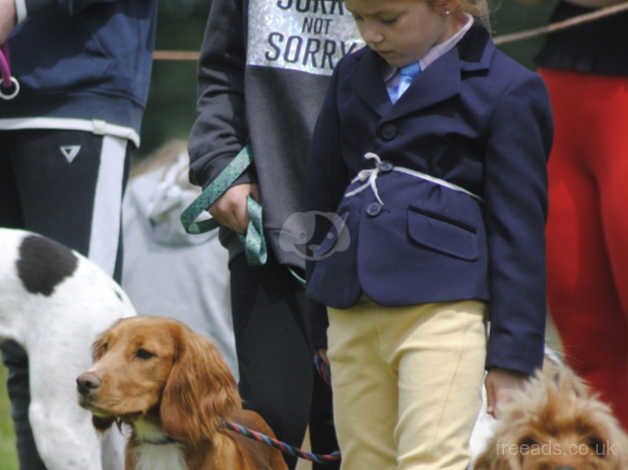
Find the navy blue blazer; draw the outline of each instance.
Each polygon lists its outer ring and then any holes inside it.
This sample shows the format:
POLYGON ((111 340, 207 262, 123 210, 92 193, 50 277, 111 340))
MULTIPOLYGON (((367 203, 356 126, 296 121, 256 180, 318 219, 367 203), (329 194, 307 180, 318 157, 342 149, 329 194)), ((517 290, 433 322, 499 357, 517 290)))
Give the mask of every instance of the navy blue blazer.
POLYGON ((495 48, 486 30, 476 23, 455 47, 428 67, 394 105, 390 103, 383 79, 384 61, 367 47, 345 57, 337 66, 315 130, 307 172, 309 209, 320 215, 311 242, 313 260, 308 263, 307 295, 320 303, 337 308, 350 308, 363 293, 380 305, 391 306, 474 299, 487 302, 491 325, 486 368, 501 368, 529 374, 542 365, 546 310, 546 283, 544 230, 547 210, 547 184, 546 163, 550 150, 553 130, 549 100, 542 80, 495 48), (374 167, 374 162, 363 157, 369 151, 381 157, 376 182, 377 195, 370 187, 350 197, 344 195, 367 181, 350 182, 362 170, 374 167), (479 202, 465 193, 391 169, 402 166, 445 180, 480 196, 485 201, 479 202))

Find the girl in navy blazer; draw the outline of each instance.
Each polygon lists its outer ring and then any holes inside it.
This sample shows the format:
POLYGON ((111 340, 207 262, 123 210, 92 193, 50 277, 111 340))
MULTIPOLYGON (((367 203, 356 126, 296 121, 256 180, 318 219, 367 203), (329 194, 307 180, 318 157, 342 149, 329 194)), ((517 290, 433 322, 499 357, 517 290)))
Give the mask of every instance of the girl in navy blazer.
POLYGON ((329 359, 331 364, 336 426, 343 459, 342 469, 463 469, 469 464, 468 439, 480 406, 480 391, 485 367, 490 412, 542 364, 546 310, 544 231, 547 208, 546 160, 551 147, 552 123, 547 94, 541 79, 496 49, 486 29, 473 19, 477 7, 468 0, 346 0, 345 5, 354 16, 367 47, 345 57, 337 66, 317 124, 308 167, 310 208, 319 220, 310 243, 307 295, 327 306, 329 314, 329 359), (490 336, 486 344, 484 319, 490 319, 490 336))

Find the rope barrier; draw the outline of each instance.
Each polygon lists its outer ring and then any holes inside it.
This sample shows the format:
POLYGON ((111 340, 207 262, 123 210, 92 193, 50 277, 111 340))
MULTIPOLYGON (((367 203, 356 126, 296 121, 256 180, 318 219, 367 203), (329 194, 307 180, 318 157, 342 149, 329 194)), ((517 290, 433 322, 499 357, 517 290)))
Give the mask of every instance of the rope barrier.
MULTIPOLYGON (((518 32, 496 36, 493 40, 496 45, 501 45, 542 36, 594 21, 626 11, 628 11, 628 1, 623 3, 598 9, 592 12, 575 16, 571 18, 544 26, 518 32)), ((198 61, 200 54, 196 51, 162 50, 157 50, 152 54, 155 61, 198 61)))
POLYGON ((200 53, 196 51, 190 51, 168 50, 155 50, 153 53, 153 59, 160 61, 198 61, 200 53))
POLYGON ((544 26, 524 31, 502 35, 495 37, 493 42, 497 45, 501 45, 553 33, 587 23, 591 22, 626 11, 628 11, 628 1, 623 3, 599 9, 592 12, 575 16, 571 18, 544 26))

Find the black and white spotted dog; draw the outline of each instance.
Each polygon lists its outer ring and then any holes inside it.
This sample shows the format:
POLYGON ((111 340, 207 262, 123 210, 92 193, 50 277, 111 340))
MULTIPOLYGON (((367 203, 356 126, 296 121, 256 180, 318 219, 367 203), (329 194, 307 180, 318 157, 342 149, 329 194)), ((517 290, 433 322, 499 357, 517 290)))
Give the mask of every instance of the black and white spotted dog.
POLYGON ((28 355, 31 399, 29 417, 37 447, 48 470, 101 470, 101 443, 92 425, 90 413, 79 407, 76 398, 76 377, 91 365, 91 345, 97 335, 106 329, 118 318, 135 315, 132 304, 117 284, 94 264, 75 252, 49 239, 29 232, 0 228, 0 339, 13 339, 25 349, 28 355))

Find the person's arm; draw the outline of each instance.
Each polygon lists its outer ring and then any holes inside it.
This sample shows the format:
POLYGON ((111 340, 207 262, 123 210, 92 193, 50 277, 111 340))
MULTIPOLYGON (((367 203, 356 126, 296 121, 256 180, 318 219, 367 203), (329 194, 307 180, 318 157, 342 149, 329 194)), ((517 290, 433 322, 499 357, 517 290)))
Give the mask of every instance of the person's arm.
POLYGON ((0 45, 4 43, 15 26, 18 20, 16 10, 16 5, 15 0, 0 0, 0 45))
MULTIPOLYGON (((340 131, 340 121, 338 113, 336 100, 337 86, 337 76, 342 60, 334 72, 321 111, 318 117, 313 136, 309 155, 306 174, 307 201, 306 210, 317 212, 335 212, 339 203, 342 198, 348 182, 347 172, 342 157, 340 131)), ((312 301, 310 314, 312 322, 312 341, 314 350, 319 351, 327 348, 326 332, 328 324, 326 309, 324 305, 312 301)), ((322 217, 316 217, 317 222, 313 236, 307 243, 308 247, 320 245, 331 225, 322 217)), ((309 280, 315 261, 315 254, 309 249, 306 265, 306 278, 309 280)))
POLYGON ((125 0, 0 0, 0 45, 5 42, 15 25, 21 23, 28 17, 36 14, 49 8, 60 8, 66 11, 71 15, 77 14, 86 8, 94 4, 103 3, 112 3, 125 0))
MULTIPOLYGON (((190 157, 190 181, 194 184, 205 187, 214 180, 246 144, 248 139, 248 132, 245 115, 244 76, 246 57, 245 32, 243 5, 241 0, 214 0, 211 6, 202 46, 198 69, 199 79, 198 90, 197 117, 190 134, 188 145, 190 157)), ((244 232, 248 219, 246 212, 246 200, 249 194, 256 196, 256 186, 252 184, 254 180, 254 172, 250 168, 214 205, 210 211, 219 223, 239 232, 244 232)))
MULTIPOLYGON (((14 0, 16 5, 19 17, 23 16, 25 18, 28 16, 33 15, 44 9, 53 8, 59 8, 65 10, 71 15, 77 14, 84 9, 94 4, 105 3, 114 3, 125 0, 14 0)), ((18 18, 19 22, 22 18, 18 18)))
POLYGON ((545 223, 547 212, 547 174, 546 163, 551 147, 553 127, 547 92, 540 77, 530 74, 527 78, 511 86, 498 101, 490 126, 485 165, 485 215, 489 253, 489 275, 491 298, 489 305, 490 327, 486 366, 489 371, 488 387, 496 384, 492 380, 497 374, 497 390, 493 389, 493 397, 499 401, 502 387, 514 383, 520 383, 542 365, 546 310, 545 223))

